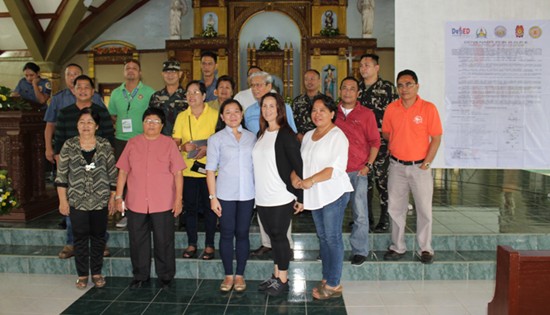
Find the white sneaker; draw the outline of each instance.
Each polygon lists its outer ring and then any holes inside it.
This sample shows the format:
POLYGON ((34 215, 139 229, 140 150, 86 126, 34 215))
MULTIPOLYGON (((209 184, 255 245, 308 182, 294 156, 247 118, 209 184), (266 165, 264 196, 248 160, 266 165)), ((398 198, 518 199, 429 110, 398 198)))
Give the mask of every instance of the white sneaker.
POLYGON ((117 224, 116 222, 116 227, 121 228, 125 228, 127 225, 127 217, 122 217, 122 218, 117 224))

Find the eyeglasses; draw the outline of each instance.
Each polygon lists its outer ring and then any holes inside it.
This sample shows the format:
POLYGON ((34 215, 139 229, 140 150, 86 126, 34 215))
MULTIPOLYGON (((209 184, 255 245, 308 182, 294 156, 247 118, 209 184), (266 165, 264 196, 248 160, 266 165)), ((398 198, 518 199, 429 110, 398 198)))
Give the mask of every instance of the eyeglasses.
POLYGON ((157 124, 155 125, 161 124, 161 120, 155 119, 145 119, 144 122, 148 124, 157 124))
POLYGON ((254 88, 260 88, 267 85, 267 83, 254 83, 249 85, 251 86, 249 87, 254 88))
POLYGON ((196 95, 201 94, 201 91, 199 90, 196 90, 192 91, 188 91, 187 90, 186 95, 196 95))
POLYGON ((398 84, 397 87, 399 89, 407 88, 407 89, 412 87, 416 85, 416 83, 412 82, 408 82, 404 84, 398 84))

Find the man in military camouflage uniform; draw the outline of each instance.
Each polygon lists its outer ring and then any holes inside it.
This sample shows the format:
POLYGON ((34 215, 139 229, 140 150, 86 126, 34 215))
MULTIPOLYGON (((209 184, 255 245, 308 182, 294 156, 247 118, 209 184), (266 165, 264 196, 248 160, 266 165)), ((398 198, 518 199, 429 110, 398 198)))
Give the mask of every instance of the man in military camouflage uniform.
POLYGON ((171 137, 173 128, 177 115, 188 107, 186 100, 185 91, 180 84, 180 80, 182 76, 182 73, 179 62, 175 60, 168 60, 163 63, 162 75, 166 86, 152 95, 148 106, 161 109, 165 112, 166 122, 162 130, 162 134, 171 137))
MULTIPOLYGON (((361 104, 374 112, 377 122, 379 130, 381 131, 382 121, 387 105, 398 98, 397 90, 391 82, 386 81, 379 77, 379 56, 372 54, 366 54, 361 56, 360 61, 360 71, 362 78, 359 88, 359 95, 358 99, 361 104)), ((373 189, 375 181, 379 194, 381 212, 379 222, 373 229, 375 233, 383 233, 388 231, 390 223, 388 212, 388 173, 389 159, 387 141, 382 138, 379 152, 376 159, 373 164, 374 168, 374 172, 369 172, 368 205, 368 210, 372 209, 373 189)), ((374 220, 373 211, 369 211, 369 221, 371 225, 371 230, 374 225, 374 220)))
POLYGON ((307 132, 315 128, 315 126, 311 120, 311 114, 312 100, 316 95, 320 94, 319 90, 321 82, 320 74, 317 70, 309 69, 304 73, 304 86, 306 91, 307 92, 296 97, 293 101, 291 105, 298 133, 297 136, 300 143, 306 132, 307 132))

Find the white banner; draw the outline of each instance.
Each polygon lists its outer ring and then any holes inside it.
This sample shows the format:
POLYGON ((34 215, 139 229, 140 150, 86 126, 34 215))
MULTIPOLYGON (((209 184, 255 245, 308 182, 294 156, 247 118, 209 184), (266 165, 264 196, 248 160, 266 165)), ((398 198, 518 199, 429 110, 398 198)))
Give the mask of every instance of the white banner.
POLYGON ((524 21, 462 21, 446 23, 445 102, 444 132, 445 136, 445 164, 450 167, 479 168, 550 169, 550 21, 540 20, 524 21))

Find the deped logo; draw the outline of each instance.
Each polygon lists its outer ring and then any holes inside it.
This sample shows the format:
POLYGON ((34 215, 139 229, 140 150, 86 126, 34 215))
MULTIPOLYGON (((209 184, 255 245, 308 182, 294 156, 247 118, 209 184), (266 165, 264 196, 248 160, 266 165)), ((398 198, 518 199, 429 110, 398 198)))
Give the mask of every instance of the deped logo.
POLYGON ((457 28, 459 29, 454 28, 453 27, 451 31, 452 36, 462 36, 469 35, 471 31, 470 28, 462 27, 457 28))

